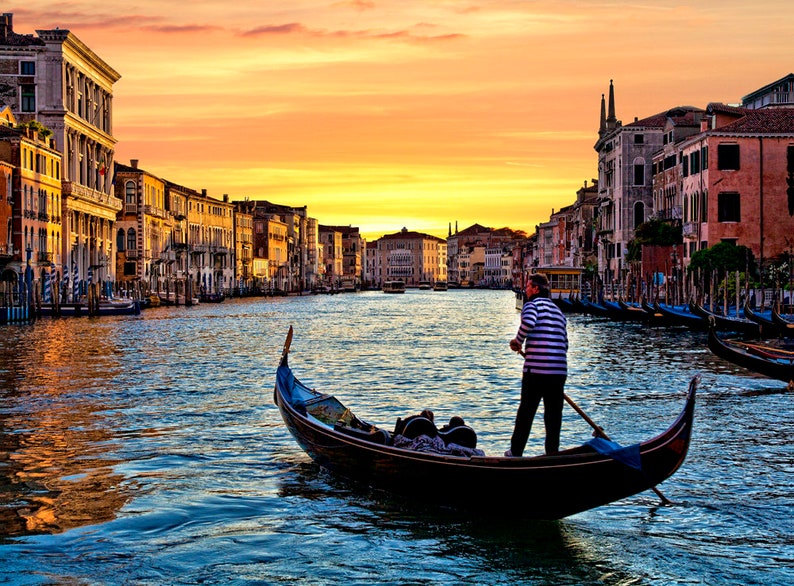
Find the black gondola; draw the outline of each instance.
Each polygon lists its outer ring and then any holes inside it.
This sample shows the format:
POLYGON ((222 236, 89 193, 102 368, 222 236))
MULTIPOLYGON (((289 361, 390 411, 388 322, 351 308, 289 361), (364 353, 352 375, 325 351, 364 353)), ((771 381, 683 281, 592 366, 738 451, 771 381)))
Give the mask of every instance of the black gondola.
POLYGON ((794 387, 794 351, 788 351, 770 346, 758 344, 749 344, 735 340, 721 339, 714 328, 710 326, 708 337, 708 347, 716 355, 732 363, 762 375, 788 383, 794 387))
POLYGON ((794 323, 782 317, 782 315, 773 307, 771 312, 771 316, 772 320, 778 327, 782 336, 787 337, 794 337, 794 323))
POLYGON ((772 311, 772 317, 768 318, 758 313, 751 308, 748 303, 744 305, 744 315, 749 319, 759 324, 762 338, 769 338, 782 336, 785 337, 794 337, 794 324, 787 324, 774 321, 774 311, 772 311))
POLYGON ((691 312, 704 318, 709 323, 713 318, 715 330, 725 332, 735 332, 746 337, 757 338, 761 336, 761 329, 759 324, 749 319, 722 315, 711 312, 699 304, 692 302, 690 305, 691 312))
POLYGON ((506 513, 536 518, 557 519, 609 503, 652 488, 673 474, 683 464, 690 442, 698 377, 692 378, 683 411, 665 433, 630 447, 637 456, 638 469, 601 453, 587 444, 551 455, 517 458, 476 455, 453 455, 418 451, 394 446, 394 434, 358 419, 333 396, 317 392, 298 381, 288 365, 288 353, 293 331, 290 327, 276 376, 274 400, 287 427, 298 443, 316 463, 343 477, 366 485, 439 505, 491 513, 506 513))
POLYGON ((680 308, 656 303, 655 306, 667 319, 669 324, 684 326, 694 331, 701 331, 705 332, 708 328, 708 321, 703 317, 692 312, 689 306, 680 308))

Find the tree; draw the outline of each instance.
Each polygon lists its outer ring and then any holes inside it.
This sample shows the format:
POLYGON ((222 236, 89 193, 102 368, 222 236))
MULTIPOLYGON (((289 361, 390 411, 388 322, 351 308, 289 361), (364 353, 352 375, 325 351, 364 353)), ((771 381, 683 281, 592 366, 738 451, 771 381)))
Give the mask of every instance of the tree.
POLYGON ((687 270, 690 274, 698 269, 710 275, 714 270, 727 271, 739 271, 743 272, 749 269, 749 275, 757 275, 757 269, 754 256, 750 249, 742 245, 736 245, 731 243, 721 242, 707 249, 696 251, 692 256, 687 270))
POLYGON ((650 220, 639 225, 635 230, 635 239, 639 245, 675 246, 683 242, 681 226, 675 226, 667 222, 659 220, 650 220))

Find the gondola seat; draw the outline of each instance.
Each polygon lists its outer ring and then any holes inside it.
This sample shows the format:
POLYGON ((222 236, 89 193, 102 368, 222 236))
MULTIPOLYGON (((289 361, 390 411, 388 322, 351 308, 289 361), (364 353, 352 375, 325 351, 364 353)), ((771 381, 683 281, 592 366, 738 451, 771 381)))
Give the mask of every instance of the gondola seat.
POLYGON ((406 420, 402 426, 400 424, 402 420, 398 420, 397 428, 401 427, 399 434, 409 439, 415 439, 421 435, 425 435, 431 438, 437 437, 439 433, 434 423, 428 418, 420 416, 412 416, 406 420))
POLYGON ((389 445, 392 443, 391 436, 387 430, 376 428, 372 428, 368 430, 351 427, 338 423, 334 425, 334 430, 353 437, 381 445, 389 445))
POLYGON ((442 429, 438 434, 442 439, 446 445, 453 444, 464 447, 473 449, 476 448, 477 440, 476 432, 470 427, 466 425, 459 425, 461 426, 453 427, 446 431, 442 429))

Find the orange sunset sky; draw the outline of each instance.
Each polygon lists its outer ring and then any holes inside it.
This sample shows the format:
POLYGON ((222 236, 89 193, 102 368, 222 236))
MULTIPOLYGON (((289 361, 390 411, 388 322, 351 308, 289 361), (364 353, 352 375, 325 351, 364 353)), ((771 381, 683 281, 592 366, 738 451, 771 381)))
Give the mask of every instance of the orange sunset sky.
POLYGON ((141 167, 156 175, 216 197, 263 199, 303 207, 323 224, 358 226, 369 239, 406 228, 445 237, 450 223, 462 229, 474 223, 532 231, 551 211, 574 202, 576 189, 597 175, 595 151, 602 95, 614 78, 617 117, 625 123, 680 105, 706 106, 711 100, 737 104, 744 95, 793 71, 794 3, 789 0, 674 2, 463 0, 217 1, 213 0, 35 1, 5 3, 18 34, 53 28, 69 29, 123 76, 114 87, 114 129, 117 161, 139 159, 141 167))

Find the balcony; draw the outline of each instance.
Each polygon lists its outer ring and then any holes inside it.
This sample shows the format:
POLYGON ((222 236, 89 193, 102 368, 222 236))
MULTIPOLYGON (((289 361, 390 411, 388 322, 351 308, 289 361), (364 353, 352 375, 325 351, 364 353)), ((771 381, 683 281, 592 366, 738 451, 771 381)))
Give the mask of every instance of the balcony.
POLYGON ((697 239, 698 235, 698 222, 685 222, 682 227, 682 234, 684 238, 691 239, 697 239))
POLYGON ((165 218, 166 214, 165 210, 149 205, 144 205, 143 210, 144 214, 152 217, 161 218, 165 218))
POLYGON ((136 249, 129 249, 125 251, 120 252, 124 253, 127 259, 136 259, 139 257, 138 250, 136 249))
POLYGON ((39 251, 37 255, 37 259, 39 263, 45 263, 49 264, 52 262, 53 252, 39 251))
POLYGON ((76 199, 106 208, 115 214, 121 210, 123 206, 122 201, 113 195, 107 194, 102 192, 71 181, 62 181, 62 194, 64 198, 71 198, 76 199))

